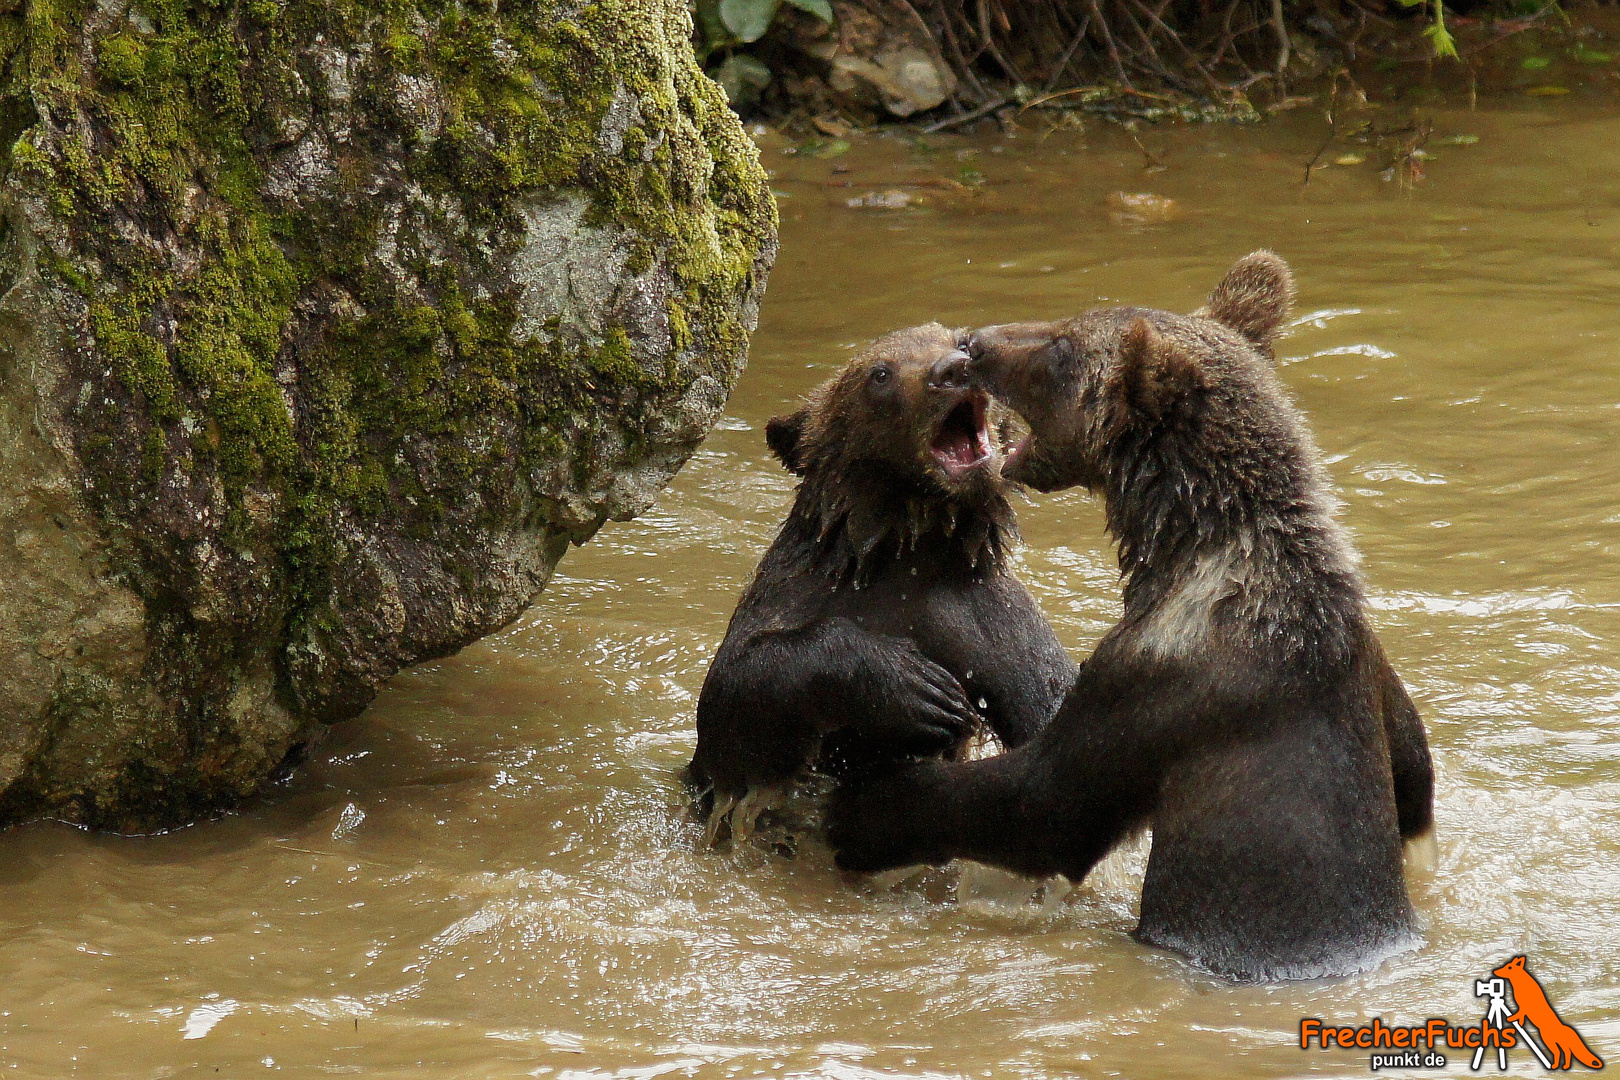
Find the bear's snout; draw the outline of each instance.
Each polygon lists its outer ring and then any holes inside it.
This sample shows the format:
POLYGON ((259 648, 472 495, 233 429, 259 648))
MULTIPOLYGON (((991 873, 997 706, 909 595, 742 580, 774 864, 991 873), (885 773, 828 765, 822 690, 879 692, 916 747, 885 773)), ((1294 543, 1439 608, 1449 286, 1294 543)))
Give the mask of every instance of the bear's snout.
POLYGON ((966 388, 970 378, 968 353, 956 350, 937 361, 929 369, 928 384, 931 389, 958 390, 966 388))
POLYGON ((982 378, 993 378, 1024 362, 1051 343, 1053 336, 1049 327, 1039 324, 1016 323, 995 325, 980 328, 970 333, 966 344, 970 371, 982 378))
POLYGON ((982 361, 997 333, 1001 328, 997 326, 990 326, 973 331, 967 338, 965 348, 971 362, 975 364, 982 361))

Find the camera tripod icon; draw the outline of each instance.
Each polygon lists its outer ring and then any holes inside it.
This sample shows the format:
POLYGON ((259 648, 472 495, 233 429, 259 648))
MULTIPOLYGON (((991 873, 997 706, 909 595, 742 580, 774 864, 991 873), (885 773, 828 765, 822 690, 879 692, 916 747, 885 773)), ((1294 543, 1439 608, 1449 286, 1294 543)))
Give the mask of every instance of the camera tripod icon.
MULTIPOLYGON (((1475 996, 1490 998, 1483 1026, 1501 1031, 1505 1028, 1511 1012, 1506 1001, 1507 986, 1505 978, 1493 977, 1485 980, 1475 980, 1474 988, 1475 996)), ((1515 1020, 1510 1024, 1517 1031, 1518 1041, 1529 1047, 1544 1067, 1551 1070, 1553 1065, 1536 1041, 1530 1038, 1519 1021, 1515 1020)), ((1480 1045, 1475 1051, 1470 1067, 1471 1071, 1479 1071, 1487 1047, 1480 1045)), ((1499 1071, 1505 1071, 1507 1067, 1507 1048, 1497 1043, 1496 1050, 1499 1071)))

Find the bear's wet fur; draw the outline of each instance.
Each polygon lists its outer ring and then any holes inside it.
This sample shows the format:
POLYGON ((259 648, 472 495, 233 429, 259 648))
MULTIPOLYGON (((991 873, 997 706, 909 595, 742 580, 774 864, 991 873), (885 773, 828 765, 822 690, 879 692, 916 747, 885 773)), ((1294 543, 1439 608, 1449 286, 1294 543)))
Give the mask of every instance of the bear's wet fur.
POLYGON ((810 394, 804 407, 767 425, 767 445, 800 480, 791 511, 741 600, 706 678, 697 708, 698 743, 688 777, 713 798, 709 836, 746 834, 760 809, 780 800, 812 765, 854 767, 909 756, 955 754, 983 720, 1005 746, 1022 745, 1051 717, 1075 670, 1031 596, 1009 569, 1007 556, 1015 531, 991 401, 971 384, 961 334, 931 323, 883 336, 810 394))
POLYGON ((1260 251, 1238 262, 1195 315, 1113 307, 1055 323, 986 327, 968 343, 977 379, 1030 423, 1031 435, 1008 453, 1004 474, 1043 491, 1081 485, 1103 495, 1125 582, 1123 618, 1099 642, 1052 721, 1026 746, 980 762, 917 762, 840 787, 829 810, 828 833, 842 867, 865 871, 966 857, 1037 876, 1061 873, 1078 882, 1117 842, 1146 825, 1154 832, 1136 936, 1189 957, 1211 972, 1242 980, 1329 977, 1363 970, 1418 940, 1403 872, 1402 843, 1431 827, 1433 774, 1423 725, 1368 622, 1357 563, 1313 439, 1273 370, 1270 344, 1293 299, 1292 277, 1280 257, 1260 251))

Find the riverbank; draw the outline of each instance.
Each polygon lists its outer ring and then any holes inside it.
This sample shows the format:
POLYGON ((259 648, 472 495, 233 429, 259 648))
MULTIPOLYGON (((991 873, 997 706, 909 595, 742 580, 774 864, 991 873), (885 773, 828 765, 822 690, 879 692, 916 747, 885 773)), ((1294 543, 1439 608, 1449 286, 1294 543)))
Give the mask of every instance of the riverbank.
POLYGON ((866 4, 836 8, 846 22, 829 25, 787 6, 766 36, 756 44, 700 49, 744 116, 804 137, 898 122, 918 131, 1068 124, 1079 114, 1120 120, 1251 121, 1311 104, 1416 102, 1453 106, 1504 93, 1591 94, 1620 102, 1620 8, 1590 5, 1568 12, 1554 4, 1531 5, 1505 15, 1471 5, 1445 22, 1456 55, 1438 55, 1427 6, 1384 13, 1350 4, 1342 17, 1294 11, 1281 29, 1253 19, 1243 32, 1261 37, 1246 50, 1221 41, 1233 32, 1229 24, 1218 32, 1204 21, 1183 29, 1193 48, 1163 21, 1151 27, 1168 41, 1137 35, 1143 62, 1129 68, 1099 48, 1094 20, 1078 16, 1080 36, 1063 39, 1049 23, 1070 5, 1037 5, 1024 13, 1041 27, 986 22, 982 29, 954 26, 940 2, 927 15, 881 21, 865 9, 885 10, 894 0, 867 0, 866 4), (733 58, 751 73, 742 81, 733 58), (967 46, 957 38, 980 35, 967 46))

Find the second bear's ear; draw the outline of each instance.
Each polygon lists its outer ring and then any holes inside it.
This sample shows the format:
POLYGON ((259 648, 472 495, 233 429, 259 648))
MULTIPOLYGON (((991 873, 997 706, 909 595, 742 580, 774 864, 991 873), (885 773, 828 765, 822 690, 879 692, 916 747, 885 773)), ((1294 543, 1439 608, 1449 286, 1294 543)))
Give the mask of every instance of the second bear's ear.
POLYGON ((1237 331, 1256 345, 1269 347, 1278 328, 1287 316, 1296 294, 1291 271, 1283 259, 1271 251, 1260 250, 1242 258, 1227 273, 1213 291, 1203 314, 1237 331))
POLYGON ((808 408, 803 408, 790 415, 773 417, 767 424, 766 431, 767 445, 790 471, 801 476, 806 472, 802 454, 801 442, 808 417, 808 408))
POLYGON ((1122 336, 1118 389, 1127 411, 1153 422, 1161 421, 1179 409, 1197 391, 1205 387, 1204 377, 1197 363, 1175 344, 1161 336, 1147 320, 1139 318, 1129 325, 1122 336))

